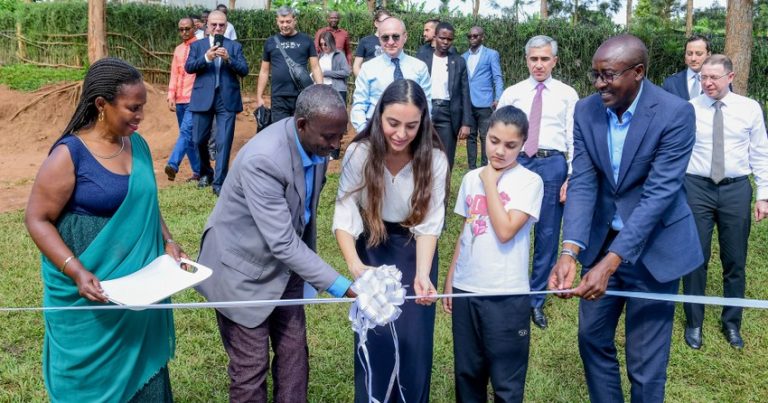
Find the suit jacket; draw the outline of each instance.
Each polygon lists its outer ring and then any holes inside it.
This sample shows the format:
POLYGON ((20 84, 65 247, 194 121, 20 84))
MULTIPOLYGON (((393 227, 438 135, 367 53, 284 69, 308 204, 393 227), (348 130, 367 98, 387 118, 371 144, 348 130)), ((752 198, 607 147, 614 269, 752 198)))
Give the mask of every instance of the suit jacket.
MULTIPOLYGON (((471 105, 466 67, 466 63, 462 57, 456 53, 448 52, 448 87, 450 98, 451 126, 455 135, 462 125, 471 126, 474 124, 472 116, 471 105)), ((426 64, 431 76, 431 71, 434 53, 429 53, 423 52, 417 57, 426 64)))
MULTIPOLYGON (((491 108, 493 101, 498 101, 504 90, 504 86, 499 54, 496 50, 485 47, 483 47, 479 60, 473 74, 468 75, 470 92, 470 98, 472 106, 479 108, 491 108)), ((471 52, 467 51, 462 56, 466 63, 471 52)))
POLYGON ((681 98, 685 100, 689 100, 690 98, 687 75, 687 68, 681 71, 670 76, 665 79, 661 87, 668 92, 676 95, 681 98))
POLYGON ((595 264, 608 233, 614 214, 618 213, 625 225, 608 249, 633 264, 642 263, 659 282, 666 282, 676 279, 698 267, 704 260, 693 217, 687 202, 683 185, 685 173, 695 140, 695 117, 692 105, 645 80, 624 145, 618 179, 614 181, 608 144, 608 123, 607 112, 599 94, 594 94, 576 103, 574 122, 574 147, 573 172, 569 182, 564 217, 563 239, 580 242, 586 247, 578 257, 585 268, 595 264))
MULTIPOLYGON (((193 43, 190 47, 189 55, 185 65, 185 70, 191 74, 196 74, 196 79, 194 84, 188 109, 193 112, 207 112, 211 110, 214 100, 216 73, 215 61, 210 63, 206 62, 205 53, 210 47, 209 37, 206 37, 193 43)), ((227 111, 240 113, 243 109, 239 77, 247 76, 249 69, 243 54, 241 46, 238 42, 225 38, 222 45, 229 52, 229 62, 222 62, 220 68, 219 91, 227 111)))
MULTIPOLYGON (((295 140, 294 118, 286 118, 269 126, 248 142, 237 155, 215 207, 206 224, 201 242, 200 263, 213 269, 214 274, 197 288, 210 301, 279 300, 293 271, 316 288, 326 291, 340 275, 315 253, 317 204, 324 181, 327 162, 316 166, 311 207, 312 215, 309 223, 304 223, 304 212, 306 187, 302 162, 295 140)), ((272 311, 274 307, 259 307, 244 309, 218 309, 222 314, 239 324, 251 328, 260 325, 272 311)))

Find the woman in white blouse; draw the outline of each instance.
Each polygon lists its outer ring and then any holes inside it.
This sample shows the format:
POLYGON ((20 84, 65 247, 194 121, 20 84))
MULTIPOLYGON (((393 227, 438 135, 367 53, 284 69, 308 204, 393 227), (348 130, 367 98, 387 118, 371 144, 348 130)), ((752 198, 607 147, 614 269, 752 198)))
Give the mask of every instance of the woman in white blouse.
MULTIPOLYGON (((400 359, 399 375, 391 393, 392 402, 404 397, 406 402, 425 402, 429 401, 435 309, 433 305, 437 278, 437 240, 443 228, 444 216, 444 201, 448 187, 448 162, 439 139, 430 120, 426 96, 420 86, 412 80, 396 80, 384 92, 367 127, 351 143, 344 158, 333 222, 335 236, 351 273, 357 279, 367 268, 387 264, 396 266, 403 274, 403 283, 408 293, 417 295, 416 304, 409 301, 402 306, 403 312, 395 324, 400 359)), ((368 333, 368 346, 372 372, 372 396, 381 402, 386 395, 395 361, 393 340, 388 326, 368 333)), ((360 361, 355 358, 355 402, 368 401, 365 373, 360 361)))

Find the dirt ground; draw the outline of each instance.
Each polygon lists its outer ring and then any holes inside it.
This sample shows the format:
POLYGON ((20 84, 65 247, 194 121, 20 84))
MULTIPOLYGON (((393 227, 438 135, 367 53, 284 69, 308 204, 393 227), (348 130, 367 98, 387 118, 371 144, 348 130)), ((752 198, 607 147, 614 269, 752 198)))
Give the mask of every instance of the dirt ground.
MULTIPOLYGON (((52 144, 61 134, 73 113, 75 105, 73 97, 69 94, 49 95, 11 120, 18 110, 57 86, 47 87, 33 93, 24 93, 11 90, 4 86, 0 86, 0 127, 7 128, 0 135, 0 212, 4 212, 24 208, 37 171, 44 160, 52 144)), ((167 109, 166 94, 162 87, 154 86, 148 92, 148 102, 144 109, 145 117, 138 130, 150 145, 154 162, 154 168, 159 187, 164 187, 174 183, 167 180, 163 169, 177 139, 178 129, 175 113, 167 109)), ((252 114, 252 96, 244 95, 245 111, 237 116, 232 156, 253 136, 256 130, 256 124, 252 114)), ((181 166, 176 183, 192 175, 186 158, 181 166)), ((331 161, 330 172, 338 171, 338 161, 331 161)))

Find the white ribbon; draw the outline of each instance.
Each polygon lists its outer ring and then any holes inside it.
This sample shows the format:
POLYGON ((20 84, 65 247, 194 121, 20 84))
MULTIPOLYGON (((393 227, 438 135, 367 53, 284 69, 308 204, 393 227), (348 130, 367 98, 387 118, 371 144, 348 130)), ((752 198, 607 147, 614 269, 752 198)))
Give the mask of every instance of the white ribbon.
MULTIPOLYGON (((364 369, 369 403, 378 403, 379 401, 373 397, 372 384, 372 370, 368 350, 366 346, 367 336, 367 331, 378 326, 389 325, 393 337, 395 364, 391 375, 384 402, 388 402, 395 382, 399 377, 399 353, 397 333, 393 323, 400 315, 402 311, 400 307, 405 301, 405 290, 401 285, 402 273, 394 266, 386 265, 367 270, 352 284, 351 289, 357 294, 357 298, 350 308, 349 317, 353 331, 358 334, 357 354, 364 369)), ((398 387, 403 402, 405 402, 401 386, 398 387)))

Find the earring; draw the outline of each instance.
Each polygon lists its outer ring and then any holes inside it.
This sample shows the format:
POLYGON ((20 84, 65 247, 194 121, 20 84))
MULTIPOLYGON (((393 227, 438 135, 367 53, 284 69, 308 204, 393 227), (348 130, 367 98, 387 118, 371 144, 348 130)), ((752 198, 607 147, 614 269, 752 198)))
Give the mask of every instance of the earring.
POLYGON ((104 112, 102 109, 99 113, 98 117, 98 121, 101 122, 104 120, 104 112))

